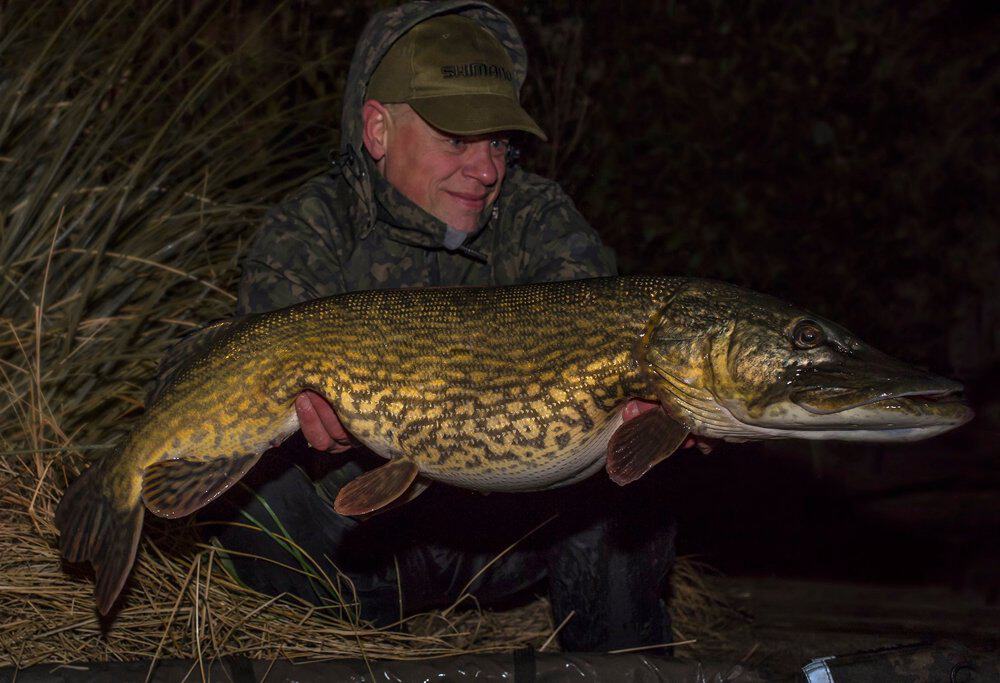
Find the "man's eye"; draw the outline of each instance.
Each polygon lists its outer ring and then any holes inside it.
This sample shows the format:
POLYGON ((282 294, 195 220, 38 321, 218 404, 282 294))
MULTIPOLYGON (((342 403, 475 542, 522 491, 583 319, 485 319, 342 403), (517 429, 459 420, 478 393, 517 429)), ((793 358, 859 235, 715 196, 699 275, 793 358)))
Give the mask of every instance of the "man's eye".
POLYGON ((509 140, 503 139, 494 139, 490 141, 491 148, 495 151, 505 153, 509 147, 509 140))
POLYGON ((448 144, 452 147, 456 149, 460 149, 464 148, 465 144, 465 140, 458 138, 448 138, 448 144))

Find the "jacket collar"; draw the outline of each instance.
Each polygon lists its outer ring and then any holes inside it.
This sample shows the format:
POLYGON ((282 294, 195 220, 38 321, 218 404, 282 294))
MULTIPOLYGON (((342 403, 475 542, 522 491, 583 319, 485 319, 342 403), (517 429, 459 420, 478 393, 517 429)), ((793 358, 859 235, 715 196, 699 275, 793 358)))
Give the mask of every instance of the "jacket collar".
POLYGON ((416 204, 404 195, 383 177, 368 154, 355 155, 353 163, 343 164, 343 157, 338 163, 343 174, 357 196, 356 209, 356 230, 359 238, 364 239, 377 230, 384 231, 389 238, 399 242, 428 249, 440 249, 461 253, 477 260, 486 261, 486 256, 472 247, 491 221, 499 216, 499 199, 481 211, 475 230, 468 233, 454 229, 416 204))

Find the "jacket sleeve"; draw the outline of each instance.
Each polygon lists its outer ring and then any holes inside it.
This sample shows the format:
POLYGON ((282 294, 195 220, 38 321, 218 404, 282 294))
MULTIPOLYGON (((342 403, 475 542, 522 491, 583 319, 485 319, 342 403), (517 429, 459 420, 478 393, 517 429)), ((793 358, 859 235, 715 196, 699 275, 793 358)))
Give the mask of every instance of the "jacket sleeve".
POLYGON ((541 193, 532 203, 538 208, 530 213, 528 224, 524 226, 527 261, 519 279, 524 282, 535 282, 565 280, 615 275, 617 271, 614 252, 602 242, 598 234, 587 222, 564 191, 555 183, 547 181, 541 193))
POLYGON ((308 300, 343 292, 347 289, 340 267, 340 249, 344 248, 338 237, 337 223, 319 185, 311 183, 270 211, 252 241, 243 262, 236 311, 238 315, 272 310, 308 300))

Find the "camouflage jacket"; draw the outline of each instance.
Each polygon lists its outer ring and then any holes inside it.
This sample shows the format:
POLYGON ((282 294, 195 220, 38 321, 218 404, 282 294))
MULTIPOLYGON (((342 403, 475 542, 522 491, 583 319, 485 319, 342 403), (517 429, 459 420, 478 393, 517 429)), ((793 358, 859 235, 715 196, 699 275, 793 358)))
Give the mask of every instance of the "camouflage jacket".
POLYGON ((438 3, 416 2, 373 15, 359 40, 348 76, 343 109, 341 154, 330 173, 312 179, 270 212, 253 240, 243 266, 237 309, 238 314, 270 310, 310 299, 353 290, 428 285, 497 285, 609 275, 615 272, 615 259, 557 184, 517 168, 509 169, 498 199, 482 212, 477 229, 452 249, 456 232, 411 202, 380 176, 362 146, 361 113, 365 88, 373 70, 391 44, 414 25, 436 14, 463 12, 493 31, 511 54, 518 86, 522 86, 528 63, 523 44, 511 20, 486 3, 454 1, 438 3))

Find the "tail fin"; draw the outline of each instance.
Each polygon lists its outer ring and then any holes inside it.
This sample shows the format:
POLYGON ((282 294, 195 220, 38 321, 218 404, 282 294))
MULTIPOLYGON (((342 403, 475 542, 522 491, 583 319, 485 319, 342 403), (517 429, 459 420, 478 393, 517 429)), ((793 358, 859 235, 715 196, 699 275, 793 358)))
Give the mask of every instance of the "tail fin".
POLYGON ((60 552, 68 562, 90 561, 96 573, 95 595, 100 613, 106 615, 114 604, 124 584, 134 561, 143 520, 143 508, 140 499, 133 503, 113 497, 114 487, 109 485, 107 468, 98 463, 89 469, 68 488, 56 510, 55 521, 60 533, 60 552))

